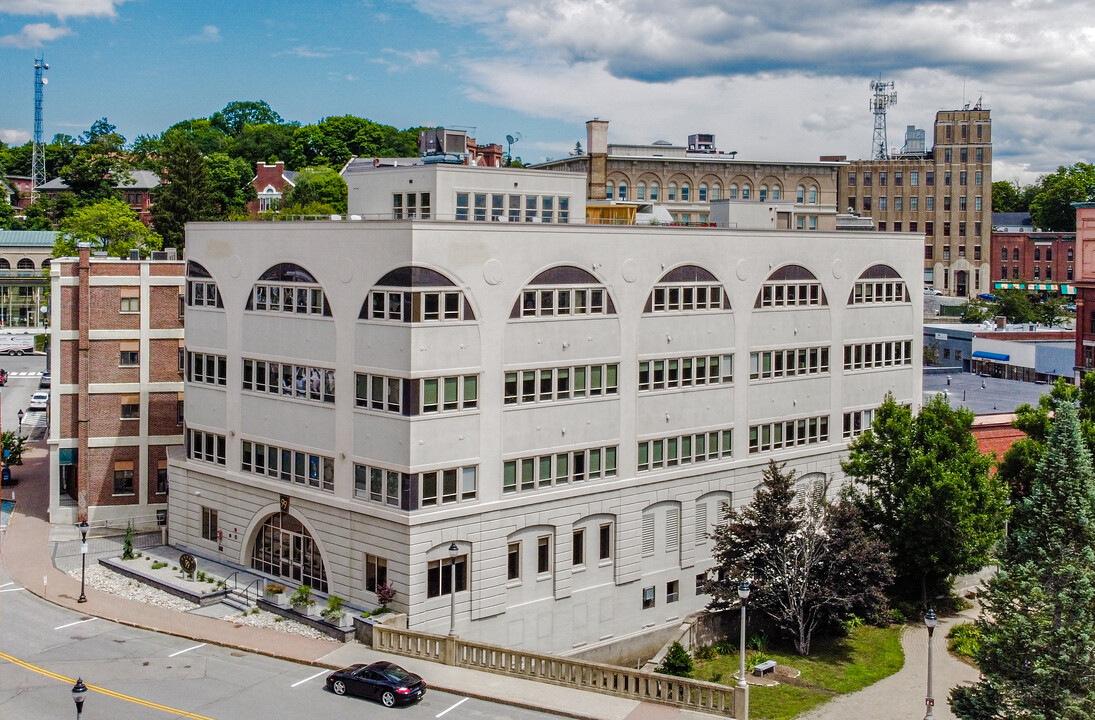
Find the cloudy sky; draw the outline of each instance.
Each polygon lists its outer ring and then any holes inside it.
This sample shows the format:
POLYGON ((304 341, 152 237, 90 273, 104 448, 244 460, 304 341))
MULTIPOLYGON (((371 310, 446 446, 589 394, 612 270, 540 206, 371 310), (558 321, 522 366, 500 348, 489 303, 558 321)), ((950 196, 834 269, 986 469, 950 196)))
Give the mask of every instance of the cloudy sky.
POLYGON ((721 151, 737 150, 741 159, 816 160, 819 155, 870 156, 873 125, 869 83, 876 78, 895 81, 899 101, 888 113, 889 145, 900 147, 907 124, 929 129, 936 111, 978 103, 992 110, 995 154, 994 178, 1030 182, 1059 165, 1095 160, 1095 15, 1088 0, 676 0, 315 0, 235 0, 0 0, 0 141, 25 143, 33 129, 33 64, 36 51, 49 63, 43 135, 77 134, 105 115, 128 138, 160 132, 178 120, 209 115, 233 100, 264 99, 285 118, 308 124, 328 115, 355 114, 401 128, 420 125, 466 127, 482 142, 504 142, 505 134, 523 134, 512 152, 530 162, 563 155, 585 138, 584 121, 596 117, 610 120, 610 142, 686 141, 688 133, 712 132, 721 151))

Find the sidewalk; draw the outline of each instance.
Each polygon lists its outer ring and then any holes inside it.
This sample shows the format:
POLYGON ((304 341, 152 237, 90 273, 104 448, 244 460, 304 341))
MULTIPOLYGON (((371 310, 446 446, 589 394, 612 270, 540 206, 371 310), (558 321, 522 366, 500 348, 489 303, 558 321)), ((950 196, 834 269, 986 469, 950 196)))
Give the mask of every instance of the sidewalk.
MULTIPOLYGON (((274 631, 240 625, 191 613, 179 613, 85 587, 87 602, 79 605, 80 582, 54 566, 48 518, 48 450, 44 443, 35 443, 24 453, 19 485, 2 490, 5 500, 14 496, 17 503, 0 544, 0 561, 11 579, 36 595, 73 611, 131 626, 307 664, 334 669, 352 664, 392 658, 356 642, 339 645, 274 631)), ((710 715, 500 675, 401 657, 396 662, 423 676, 430 687, 461 695, 587 720, 702 720, 710 715)))

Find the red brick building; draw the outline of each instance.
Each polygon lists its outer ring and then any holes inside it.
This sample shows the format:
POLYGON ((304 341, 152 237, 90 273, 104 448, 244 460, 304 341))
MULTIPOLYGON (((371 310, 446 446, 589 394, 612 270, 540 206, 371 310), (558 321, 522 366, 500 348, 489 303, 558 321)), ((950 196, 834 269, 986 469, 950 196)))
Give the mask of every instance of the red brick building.
POLYGON ((1076 374, 1078 378, 1086 372, 1095 370, 1095 203, 1074 203, 1077 209, 1076 238, 1076 315, 1076 374))
MULTIPOLYGON (((158 175, 148 170, 131 170, 127 172, 130 177, 129 181, 114 185, 121 197, 137 214, 139 219, 147 226, 151 226, 152 222, 150 211, 152 202, 151 191, 162 183, 158 175)), ((69 191, 69 186, 59 177, 50 180, 36 188, 39 193, 53 198, 62 193, 69 191)))
POLYGON ((993 282, 1016 281, 1055 284, 1072 283, 1076 277, 1075 266, 1076 233, 1069 233, 1033 231, 1029 232, 994 232, 991 236, 990 272, 993 282))
POLYGON ((284 162, 279 161, 272 164, 261 162, 256 165, 256 174, 252 181, 258 198, 248 203, 248 212, 253 215, 280 209, 285 195, 293 188, 297 172, 285 170, 284 162))
POLYGON ((51 365, 54 378, 50 403, 50 517, 52 523, 71 524, 85 519, 94 524, 147 526, 157 524, 157 510, 167 510, 167 446, 183 443, 181 350, 183 346, 183 299, 186 263, 176 260, 127 260, 91 256, 88 247, 82 247, 79 258, 59 258, 52 263, 51 365))

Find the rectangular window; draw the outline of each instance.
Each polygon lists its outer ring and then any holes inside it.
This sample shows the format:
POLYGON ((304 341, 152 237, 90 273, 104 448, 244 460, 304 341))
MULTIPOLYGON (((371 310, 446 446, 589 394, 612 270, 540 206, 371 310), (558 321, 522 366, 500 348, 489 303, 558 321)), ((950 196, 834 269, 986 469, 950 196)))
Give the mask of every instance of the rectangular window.
POLYGON ((217 541, 218 519, 218 511, 214 509, 202 506, 202 538, 206 540, 217 541))
POLYGON ((377 593, 377 589, 387 583, 387 562, 385 558, 372 555, 366 553, 365 560, 365 589, 370 592, 377 593))
POLYGON ((139 402, 126 402, 123 400, 121 407, 121 419, 140 419, 140 406, 139 402))
POLYGON ((655 587, 651 586, 652 587, 643 588, 642 593, 642 609, 650 609, 655 607, 655 587))
POLYGON ((454 559, 435 560, 428 563, 427 582, 427 597, 432 598, 450 594, 454 592, 464 592, 467 588, 467 555, 461 555, 454 559), (455 590, 453 586, 453 574, 455 574, 455 590))
POLYGON ((119 343, 120 355, 120 366, 138 366, 140 362, 139 349, 140 344, 139 341, 122 341, 119 343))
POLYGON ((156 494, 164 495, 168 493, 168 477, 166 461, 159 461, 157 469, 156 494))
POLYGON ((599 529, 599 560, 607 560, 611 559, 612 553, 612 528, 611 524, 602 524, 599 529))
POLYGON ((572 538, 572 565, 577 566, 584 565, 584 549, 585 551, 584 529, 578 529, 573 531, 572 538))
POLYGON ((507 580, 512 581, 520 579, 520 542, 508 543, 507 560, 507 580))
POLYGON ((134 493, 134 462, 114 462, 114 486, 113 491, 115 495, 129 495, 134 493))
POLYGON ((140 296, 128 297, 123 296, 120 301, 120 313, 140 313, 140 296))
POLYGON ((679 597, 679 581, 674 580, 667 582, 666 589, 666 603, 673 603, 678 601, 679 597))
POLYGON ((537 574, 545 574, 551 572, 551 557, 550 536, 544 536, 537 539, 537 574))

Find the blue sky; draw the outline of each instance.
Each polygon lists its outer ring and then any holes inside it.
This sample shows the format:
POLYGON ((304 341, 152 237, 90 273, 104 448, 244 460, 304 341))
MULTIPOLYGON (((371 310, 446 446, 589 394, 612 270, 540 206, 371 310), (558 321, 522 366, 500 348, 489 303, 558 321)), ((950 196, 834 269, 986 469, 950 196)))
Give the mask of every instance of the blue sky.
POLYGON ((234 100, 264 99, 285 118, 308 124, 329 115, 354 114, 401 128, 419 125, 467 126, 481 142, 504 142, 505 134, 523 133, 513 152, 530 162, 563 155, 585 138, 584 121, 608 118, 611 142, 686 141, 688 133, 714 132, 719 150, 737 150, 741 159, 816 160, 819 155, 869 156, 872 133, 869 81, 879 77, 896 82, 899 103, 888 114, 890 146, 901 146, 906 124, 929 128, 935 112, 979 101, 994 112, 994 179, 1029 181, 1061 164, 1093 160, 1095 132, 1095 16, 1087 0, 773 0, 529 0, 388 0, 217 2, 206 0, 0 0, 0 140, 15 144, 29 139, 33 125, 33 58, 40 51, 49 64, 43 135, 77 134, 105 115, 128 138, 155 133, 182 119, 207 116, 234 100))

